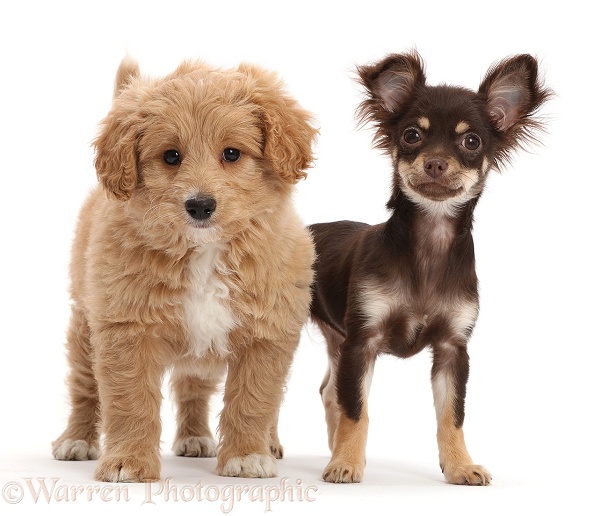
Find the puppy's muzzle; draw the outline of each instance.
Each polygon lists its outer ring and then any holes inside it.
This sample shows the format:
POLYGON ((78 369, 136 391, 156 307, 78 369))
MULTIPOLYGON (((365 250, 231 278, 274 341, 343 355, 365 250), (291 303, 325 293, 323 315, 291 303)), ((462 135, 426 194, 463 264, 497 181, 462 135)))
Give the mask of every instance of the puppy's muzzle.
POLYGON ((209 219, 216 210, 216 200, 209 196, 199 194, 189 199, 185 203, 185 208, 187 212, 193 219, 201 221, 209 219))

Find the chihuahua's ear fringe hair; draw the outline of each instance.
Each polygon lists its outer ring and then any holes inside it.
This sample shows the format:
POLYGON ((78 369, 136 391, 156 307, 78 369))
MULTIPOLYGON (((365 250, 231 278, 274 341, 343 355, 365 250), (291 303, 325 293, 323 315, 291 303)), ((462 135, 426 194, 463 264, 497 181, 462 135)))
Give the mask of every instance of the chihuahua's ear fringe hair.
POLYGON ((493 64, 488 70, 479 88, 478 92, 488 96, 498 76, 520 74, 526 82, 530 95, 514 123, 504 130, 499 130, 498 134, 501 139, 500 149, 494 156, 493 168, 500 172, 511 162, 516 151, 530 151, 530 147, 542 145, 541 135, 548 135, 547 126, 551 117, 539 112, 544 104, 557 95, 553 90, 544 86, 543 74, 539 69, 539 64, 536 58, 527 54, 511 56, 493 64))
POLYGON ((426 84, 425 65, 420 55, 416 50, 412 49, 402 54, 391 54, 374 64, 355 67, 357 75, 355 79, 365 90, 366 97, 358 107, 355 113, 358 129, 370 123, 376 131, 372 141, 373 147, 389 153, 391 144, 388 128, 394 116, 403 110, 412 98, 415 88, 426 84), (386 85, 391 80, 390 76, 395 77, 399 75, 398 98, 388 98, 386 85), (381 84, 382 80, 384 84, 383 89, 381 84))
MULTIPOLYGON (((487 116, 491 116, 500 144, 491 167, 500 170, 511 161, 515 152, 519 150, 529 150, 529 146, 542 144, 539 135, 545 134, 548 118, 538 113, 543 104, 556 94, 544 86, 542 78, 539 73, 537 60, 527 53, 508 57, 492 65, 487 72, 478 90, 479 96, 483 96, 488 111, 487 116), (507 88, 523 92, 524 100, 512 108, 516 110, 503 120, 496 115, 501 107, 497 105, 496 99, 500 94, 504 97, 511 92, 507 88)), ((357 76, 356 81, 365 89, 365 97, 356 110, 357 128, 370 124, 375 131, 372 142, 373 147, 388 153, 392 146, 389 128, 397 116, 405 110, 412 99, 416 88, 425 86, 425 64, 416 50, 411 50, 406 53, 389 55, 375 64, 356 67, 357 76)))

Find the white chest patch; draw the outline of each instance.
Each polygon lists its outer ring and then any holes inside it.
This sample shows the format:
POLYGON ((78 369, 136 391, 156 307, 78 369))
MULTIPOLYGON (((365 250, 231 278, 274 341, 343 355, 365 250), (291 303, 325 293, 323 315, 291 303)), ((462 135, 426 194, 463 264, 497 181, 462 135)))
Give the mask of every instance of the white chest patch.
POLYGON ((229 289, 216 273, 224 268, 220 256, 222 249, 218 246, 209 246, 205 249, 197 249, 190 258, 188 265, 190 282, 185 303, 186 322, 191 346, 196 356, 200 357, 209 352, 215 353, 222 356, 228 353, 228 334, 236 323, 230 308, 230 302, 229 289))
POLYGON ((438 298, 428 305, 420 307, 415 300, 402 295, 403 288, 396 285, 390 288, 369 282, 363 286, 359 292, 360 305, 359 310, 365 319, 364 327, 371 330, 380 331, 368 344, 373 347, 378 347, 383 339, 382 326, 392 314, 405 313, 408 317, 406 333, 412 335, 419 325, 424 326, 431 324, 435 317, 440 315, 445 317, 449 322, 454 336, 466 337, 469 330, 474 327, 478 314, 478 304, 470 301, 461 300, 447 303, 438 298))

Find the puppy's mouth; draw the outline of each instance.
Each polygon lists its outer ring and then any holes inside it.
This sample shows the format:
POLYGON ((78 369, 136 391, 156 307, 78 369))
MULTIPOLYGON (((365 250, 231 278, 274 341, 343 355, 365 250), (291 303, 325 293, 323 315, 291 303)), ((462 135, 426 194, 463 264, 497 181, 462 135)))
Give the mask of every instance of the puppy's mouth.
POLYGON ((203 220, 196 220, 192 219, 189 221, 189 225, 191 228, 200 229, 208 229, 213 227, 214 225, 212 220, 211 219, 203 220))
POLYGON ((214 220, 210 217, 203 219, 196 219, 190 218, 187 222, 187 234, 190 235, 193 240, 200 240, 204 238, 208 238, 212 235, 219 232, 218 226, 214 220))
POLYGON ((220 241, 221 239, 221 231, 213 224, 200 224, 190 223, 186 232, 186 237, 188 244, 192 247, 198 247, 220 241))
POLYGON ((217 201, 213 196, 203 193, 197 193, 185 199, 184 206, 187 218, 188 224, 187 236, 189 241, 196 245, 208 244, 219 240, 220 236, 220 232, 214 219, 216 219, 217 201))

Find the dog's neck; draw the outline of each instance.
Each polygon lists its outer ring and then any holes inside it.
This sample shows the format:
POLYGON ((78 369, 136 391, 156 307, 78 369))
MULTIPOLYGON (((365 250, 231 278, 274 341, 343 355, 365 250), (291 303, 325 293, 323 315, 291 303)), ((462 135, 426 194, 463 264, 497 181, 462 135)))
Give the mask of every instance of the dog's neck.
POLYGON ((471 237, 474 210, 478 201, 478 196, 465 202, 452 210, 426 209, 408 198, 402 191, 398 191, 389 199, 388 208, 393 212, 386 224, 386 230, 393 245, 413 249, 432 249, 436 252, 448 252, 455 243, 465 241, 471 237))

